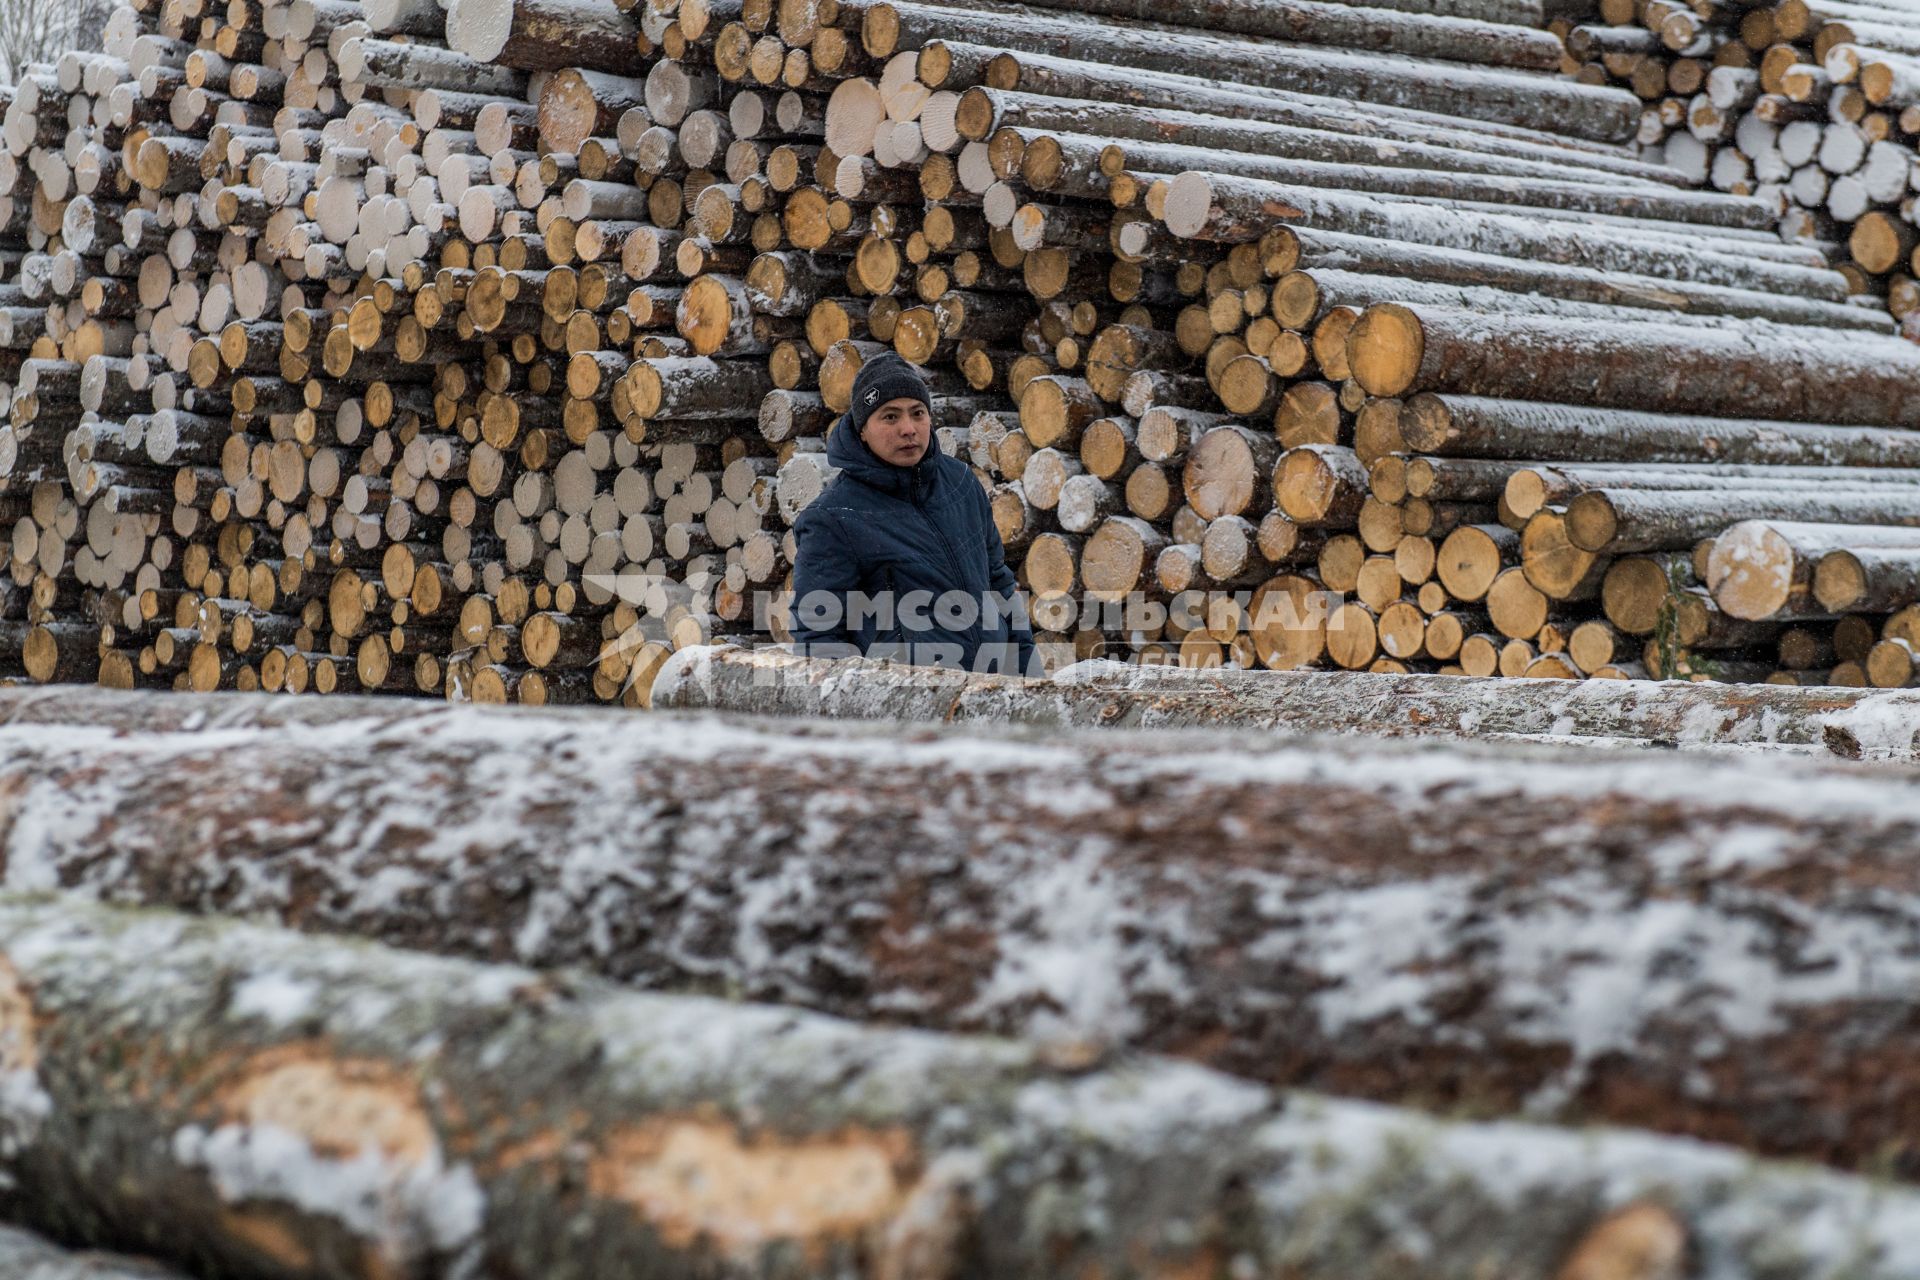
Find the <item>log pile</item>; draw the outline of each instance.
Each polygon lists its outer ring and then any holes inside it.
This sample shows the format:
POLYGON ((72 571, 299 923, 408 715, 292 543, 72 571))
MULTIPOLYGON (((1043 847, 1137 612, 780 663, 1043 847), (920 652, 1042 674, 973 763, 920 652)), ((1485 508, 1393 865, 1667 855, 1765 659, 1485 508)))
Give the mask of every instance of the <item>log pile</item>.
POLYGON ((193 1276, 595 1276, 644 1262, 648 1275, 928 1278, 1018 1275, 1406 1275, 1599 1276, 1912 1277, 1920 1197, 1856 1167, 1908 1177, 1914 938, 1910 776, 1769 759, 1662 761, 1549 749, 1054 731, 896 731, 877 726, 414 705, 403 701, 21 690, 0 695, 0 1215, 71 1244, 149 1252, 193 1276), (979 821, 958 822, 928 794, 962 795, 979 821))
POLYGON ((969 1280, 973 1277, 1886 1277, 1916 1275, 1914 1157, 1913 778, 1896 767, 1551 746, 1525 739, 1740 744, 1912 761, 1910 693, 1462 684, 1438 673, 1768 676, 1844 685, 1897 669, 1920 484, 1920 354, 1762 199, 1702 191, 1631 149, 1635 96, 1573 79, 1538 0, 968 0, 128 0, 88 50, 24 70, 0 111, 0 682, 0 792, 0 1215, 45 1237, 0 1243, 38 1267, 139 1268, 57 1251, 112 1247, 200 1276, 969 1280), (831 477, 824 440, 862 362, 888 347, 920 364, 939 393, 938 443, 973 465, 1052 651, 1272 672, 1085 669, 1050 685, 775 658, 707 642, 783 634, 794 518, 831 477), (429 703, 726 703, 770 668, 801 671, 754 710, 988 721, 969 731, 429 703), (1490 743, 1288 741, 1233 729, 1345 730, 1493 739, 1490 743), (1207 736, 1080 730, 1207 725, 1207 736))
POLYGON ((823 440, 863 360, 886 345, 924 366, 939 398, 939 444, 972 462, 1055 661, 1099 655, 1201 666, 1865 683, 1898 665, 1868 654, 1911 630, 1898 572, 1877 558, 1852 607, 1745 618, 1719 602, 1707 541, 1741 518, 1871 528, 1876 551, 1920 497, 1920 357, 1810 244, 1779 241, 1765 200, 1701 191, 1631 150, 1636 98, 1558 75, 1564 51, 1532 0, 1380 8, 1075 0, 951 9, 884 0, 521 0, 245 0, 215 14, 148 2, 117 9, 96 51, 27 70, 6 105, 0 261, 12 267, 0 338, 11 413, 0 433, 0 676, 158 688, 419 693, 483 701, 640 703, 673 648, 748 633, 784 638, 794 516, 830 477, 823 440))
POLYGON ((1760 199, 1777 213, 1784 238, 1829 247, 1854 293, 1878 298, 1902 322, 1920 310, 1912 211, 1920 121, 1920 10, 1902 0, 1768 0, 1730 5, 1599 0, 1552 23, 1565 39, 1570 69, 1582 83, 1627 87, 1644 102, 1636 139, 1647 157, 1661 159, 1697 184, 1760 199))

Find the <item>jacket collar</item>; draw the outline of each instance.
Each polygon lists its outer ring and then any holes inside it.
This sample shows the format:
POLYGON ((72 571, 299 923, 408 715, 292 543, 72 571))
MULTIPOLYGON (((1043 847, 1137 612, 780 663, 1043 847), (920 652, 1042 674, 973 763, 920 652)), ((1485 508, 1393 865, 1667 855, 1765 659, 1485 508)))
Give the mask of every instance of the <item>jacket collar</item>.
POLYGON ((904 467, 886 462, 871 451, 849 413, 843 415, 836 424, 828 440, 827 457, 834 466, 870 487, 910 501, 921 502, 932 492, 942 459, 938 443, 930 439, 928 451, 916 464, 904 467))

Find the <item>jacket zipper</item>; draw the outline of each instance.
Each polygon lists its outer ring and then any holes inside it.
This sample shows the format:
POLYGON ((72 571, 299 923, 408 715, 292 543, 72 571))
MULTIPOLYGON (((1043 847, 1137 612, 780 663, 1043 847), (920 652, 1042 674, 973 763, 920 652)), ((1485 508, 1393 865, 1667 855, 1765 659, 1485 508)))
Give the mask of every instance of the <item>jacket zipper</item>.
MULTIPOLYGON (((956 580, 964 579, 964 572, 956 550, 942 527, 931 517, 922 501, 916 500, 915 505, 922 516, 934 530, 948 556, 950 568, 954 571, 956 580)), ((916 480, 914 487, 917 494, 918 485, 916 480)))

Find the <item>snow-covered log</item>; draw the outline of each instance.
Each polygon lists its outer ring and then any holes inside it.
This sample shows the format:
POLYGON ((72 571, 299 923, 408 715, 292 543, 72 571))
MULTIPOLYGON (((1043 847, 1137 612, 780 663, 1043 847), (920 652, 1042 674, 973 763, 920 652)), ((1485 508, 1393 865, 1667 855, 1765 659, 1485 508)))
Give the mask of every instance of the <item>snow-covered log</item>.
POLYGON ((6 887, 76 890, 122 902, 245 915, 490 960, 581 966, 651 989, 721 992, 927 1028, 1016 1034, 1063 1048, 1127 1047, 1177 1055, 1257 1080, 1396 1101, 1471 1105, 1543 1118, 1596 1118, 1850 1164, 1880 1151, 1892 1120, 1917 1103, 1920 924, 1911 822, 1920 780, 1804 761, 1201 734, 1056 733, 1000 728, 993 737, 888 726, 450 708, 399 711, 361 698, 321 707, 223 695, 173 724, 166 699, 92 694, 0 729, 6 887), (131 724, 133 710, 159 701, 155 728, 131 724))
POLYGON ((89 1251, 79 1252, 65 1249, 35 1234, 12 1227, 0 1226, 0 1274, 11 1280, 183 1280, 179 1272, 150 1261, 89 1251))
POLYGON ((860 659, 836 661, 801 657, 779 650, 717 646, 675 654, 654 680, 654 706, 871 720, 1161 728, 1258 728, 1291 732, 1474 738, 1575 738, 1687 748, 1772 747, 1830 751, 1843 756, 1914 759, 1920 726, 1920 692, 1676 682, 1525 682, 1411 674, 1200 670, 1092 662, 1065 669, 1049 682, 860 659))
MULTIPOLYGON (((1907 201, 1920 111, 1875 48, 1824 47, 1803 2, 1607 5, 1602 29, 1571 0, 858 0, 118 0, 80 49, 18 68, 0 111, 0 678, 159 689, 422 693, 456 700, 639 704, 671 650, 720 638, 788 639, 799 513, 834 477, 824 442, 865 362, 889 348, 927 372, 938 447, 974 468, 1047 654, 1101 652, 1160 662, 1582 675, 1565 652, 1616 552, 1674 553, 1725 528, 1720 500, 1595 498, 1527 525, 1494 494, 1374 493, 1368 469, 1391 455, 1564 460, 1913 465, 1917 367, 1889 316, 1920 306, 1907 201), (1192 588, 1300 599, 1345 592, 1342 631, 1258 627, 1240 600, 1211 600, 1202 626, 1074 617, 1064 599, 1192 588), (1567 50, 1607 72, 1564 75, 1567 50)), ((1861 616, 1768 665, 1774 636, 1749 630, 1720 673, 1842 685, 1859 678, 1861 616)), ((1907 604, 1911 564, 1858 563, 1849 600, 1907 604)), ((1740 514, 1898 521, 1905 513, 1827 501, 1740 514)), ((1874 679, 1905 681, 1906 623, 1888 620, 1874 679)), ((1603 643, 1595 672, 1695 669, 1603 643)))
POLYGON ((1407 448, 1452 457, 1499 458, 1583 462, 1830 466, 1843 481, 1845 467, 1920 467, 1920 434, 1897 428, 1857 427, 1717 418, 1706 433, 1697 417, 1526 401, 1422 393, 1407 400, 1399 422, 1407 448))
POLYGON ((1364 51, 1334 50, 1252 36, 1183 30, 1164 22, 1120 25, 982 3, 975 29, 956 31, 950 8, 901 0, 876 0, 864 9, 862 41, 869 53, 882 58, 944 37, 989 38, 1006 48, 1106 63, 1117 67, 1230 79, 1248 85, 1282 89, 1424 111, 1443 111, 1467 118, 1537 130, 1559 129, 1572 137, 1618 142, 1631 134, 1634 104, 1614 90, 1597 91, 1568 80, 1532 76, 1495 67, 1455 66, 1364 51))
POLYGON ((845 1277, 1337 1275, 1364 1280, 1404 1275, 1413 1239, 1424 1275, 1542 1280, 1566 1276, 1672 1274, 1683 1258, 1709 1280, 1888 1280, 1909 1276, 1920 1241, 1920 1196, 1835 1173, 1762 1163, 1723 1148, 1621 1132, 1444 1122, 1374 1105, 1284 1093, 1161 1059, 1066 1059, 1057 1048, 860 1027, 805 1013, 702 999, 628 994, 601 983, 162 913, 118 913, 62 901, 0 901, 6 1087, 0 1099, 10 1210, 90 1237, 153 1248, 209 1272, 246 1277, 583 1277, 642 1272, 656 1280, 845 1277), (1624 1256, 1652 1269, 1613 1271, 1624 1256))
POLYGON ((1590 325, 1577 321, 1478 314, 1389 303, 1371 307, 1354 326, 1349 344, 1354 375, 1372 395, 1399 396, 1429 391, 1676 413, 1710 413, 1736 404, 1755 417, 1873 426, 1920 427, 1920 351, 1892 337, 1799 330, 1728 332, 1651 324, 1619 328, 1597 339, 1590 325))

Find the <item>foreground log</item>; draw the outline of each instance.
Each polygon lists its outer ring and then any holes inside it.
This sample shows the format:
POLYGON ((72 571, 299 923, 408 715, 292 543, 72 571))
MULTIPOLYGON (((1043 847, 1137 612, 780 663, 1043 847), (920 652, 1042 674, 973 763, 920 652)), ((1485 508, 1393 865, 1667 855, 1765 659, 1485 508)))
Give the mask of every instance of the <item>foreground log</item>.
POLYGON ((1213 671, 1094 662, 1067 668, 1049 682, 955 672, 862 659, 839 662, 798 657, 781 651, 714 647, 677 653, 654 679, 655 706, 874 720, 1167 728, 1227 727, 1402 736, 1586 738, 1694 748, 1769 746, 1826 750, 1848 757, 1914 758, 1920 725, 1920 695, 1858 689, 1700 684, 1497 682, 1442 676, 1290 671, 1213 671))
POLYGON ((1427 1275, 1581 1276, 1625 1247, 1765 1280, 1811 1275, 1906 1277, 1920 1196, 1836 1174, 1756 1163, 1736 1152, 1627 1134, 1446 1123, 1376 1106, 1273 1091, 1165 1060, 1062 1065, 1043 1047, 863 1028, 786 1010, 620 992, 592 981, 427 957, 245 925, 10 898, 0 905, 0 956, 5 957, 8 1168, 27 1175, 6 1194, 15 1211, 115 1239, 148 1241, 204 1268, 232 1276, 585 1278, 639 1269, 656 1278, 1195 1275, 1292 1270, 1370 1279, 1404 1275, 1406 1233, 1418 1232, 1427 1275))
MULTIPOLYGON (((1128 1046, 1178 1054, 1257 1079, 1397 1100, 1620 1121, 1849 1164, 1879 1152, 1920 1094, 1920 1039, 1910 1029, 1920 937, 1910 819, 1920 781, 1769 759, 1691 760, 1541 749, 1264 740, 1246 735, 1051 735, 1004 729, 987 739, 884 727, 449 709, 407 714, 361 699, 330 726, 281 701, 219 697, 205 722, 167 731, 15 723, 0 731, 0 793, 13 797, 4 843, 10 887, 65 885, 119 900, 245 914, 484 958, 580 965, 648 987, 713 990, 943 1029, 1019 1033, 1059 1046, 1128 1046)), ((184 966, 195 999, 218 1000, 223 981, 178 947, 141 945, 141 964, 184 966)), ((193 1027, 160 978, 113 997, 154 1003, 156 1026, 193 1027)), ((481 1116, 516 1073, 491 1069, 479 1093, 449 1077, 446 1092, 481 1116)), ((395 985, 440 1000, 436 986, 394 973, 395 985)), ((258 958, 262 972, 281 972, 290 943, 258 958)), ((482 1045, 446 1047, 458 1061, 489 1062, 482 1045)), ((324 1028, 290 1015, 290 1035, 324 1037, 324 1028)), ((737 1042, 741 1061, 778 1062, 737 1042)))
POLYGON ((8 1227, 0 1227, 0 1274, 11 1280, 182 1280, 179 1273, 150 1261, 92 1252, 76 1252, 67 1250, 28 1232, 8 1227))

